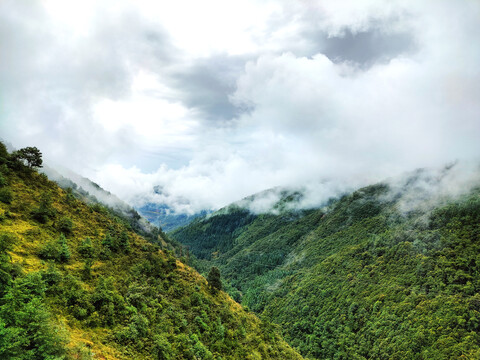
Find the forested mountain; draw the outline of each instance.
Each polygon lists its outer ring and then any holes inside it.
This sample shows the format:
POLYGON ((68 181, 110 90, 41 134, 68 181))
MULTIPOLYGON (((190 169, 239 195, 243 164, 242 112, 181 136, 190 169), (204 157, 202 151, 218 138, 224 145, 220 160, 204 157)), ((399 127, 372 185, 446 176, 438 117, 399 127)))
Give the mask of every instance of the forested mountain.
POLYGON ((298 359, 302 358, 282 340, 274 327, 246 311, 221 290, 218 277, 212 276, 209 283, 194 270, 177 260, 171 252, 162 250, 163 234, 159 232, 153 244, 133 231, 129 222, 95 203, 87 204, 34 170, 42 163, 37 161, 41 154, 30 151, 9 154, 0 142, 0 359, 298 359))
POLYGON ((63 189, 82 201, 103 211, 109 212, 113 215, 121 218, 127 222, 134 231, 149 239, 152 243, 161 238, 164 246, 170 246, 170 250, 176 250, 175 244, 170 244, 168 238, 162 234, 159 239, 158 235, 163 230, 153 225, 144 218, 131 206, 90 180, 79 175, 67 169, 62 168, 61 174, 57 169, 44 165, 41 170, 49 179, 57 183, 63 189))
MULTIPOLYGON (((454 181, 455 165, 434 173, 421 169, 402 179, 363 188, 330 201, 320 208, 307 210, 289 210, 287 205, 281 212, 255 214, 244 208, 233 206, 175 231, 170 235, 186 245, 198 259, 195 264, 202 272, 213 264, 219 267, 223 276, 231 285, 230 293, 249 308, 281 326, 286 339, 306 357, 320 359, 425 359, 480 358, 480 191, 478 177, 474 177, 477 187, 454 181), (452 188, 458 193, 451 197, 452 188)), ((283 203, 296 200, 284 198, 283 203)))

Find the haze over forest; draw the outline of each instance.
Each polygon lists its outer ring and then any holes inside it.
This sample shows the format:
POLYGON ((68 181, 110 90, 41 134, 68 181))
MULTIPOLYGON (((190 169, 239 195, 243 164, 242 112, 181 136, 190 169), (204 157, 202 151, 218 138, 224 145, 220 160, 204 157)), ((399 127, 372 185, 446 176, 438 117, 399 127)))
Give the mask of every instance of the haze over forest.
POLYGON ((423 167, 439 168, 457 161, 463 164, 478 160, 480 125, 480 49, 477 38, 480 31, 480 3, 476 1, 249 1, 229 2, 215 0, 166 2, 150 1, 94 1, 68 2, 60 0, 2 1, 0 7, 0 136, 15 147, 38 146, 48 164, 61 165, 89 178, 136 207, 148 202, 163 202, 174 209, 187 212, 219 208, 244 197, 274 187, 308 187, 313 204, 345 190, 353 189, 423 167))

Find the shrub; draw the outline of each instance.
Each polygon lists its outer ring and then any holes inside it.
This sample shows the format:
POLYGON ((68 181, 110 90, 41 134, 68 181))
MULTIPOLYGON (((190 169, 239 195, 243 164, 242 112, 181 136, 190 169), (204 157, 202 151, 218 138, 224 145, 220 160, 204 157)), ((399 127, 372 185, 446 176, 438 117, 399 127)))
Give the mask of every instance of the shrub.
POLYGON ((62 234, 61 233, 59 240, 58 240, 60 252, 59 250, 59 261, 62 262, 67 262, 69 259, 71 255, 68 245, 67 245, 65 236, 62 234))
POLYGON ((95 257, 95 250, 89 237, 86 237, 81 243, 78 249, 78 251, 84 259, 91 259, 95 257))
POLYGON ((48 259, 61 262, 67 262, 71 255, 68 245, 67 246, 65 235, 61 234, 58 240, 49 242, 39 251, 39 256, 44 259, 48 259))
POLYGON ((58 245, 56 242, 50 241, 42 247, 40 251, 39 250, 39 255, 42 259, 57 260, 59 256, 59 250, 58 245))
POLYGON ((62 217, 58 223, 58 227, 59 231, 60 231, 67 235, 72 233, 73 227, 73 223, 71 219, 67 217, 62 217))
POLYGON ((7 182, 4 176, 2 176, 4 175, 0 173, 0 187, 2 187, 8 184, 7 183, 7 182))
POLYGON ((73 193, 73 191, 71 187, 70 187, 66 189, 66 200, 67 204, 74 204, 76 199, 73 193))
POLYGON ((62 273, 53 265, 51 263, 47 269, 42 271, 41 274, 42 279, 45 283, 47 286, 47 291, 51 291, 54 292, 57 290, 57 286, 59 285, 62 280, 62 273))
POLYGON ((117 249, 117 245, 115 240, 111 235, 110 233, 107 233, 102 241, 102 245, 103 245, 105 249, 107 249, 111 251, 116 251, 117 249))
POLYGON ((123 231, 119 237, 118 246, 121 250, 128 253, 130 250, 129 244, 129 240, 127 232, 123 231))
POLYGON ((47 222, 49 218, 53 218, 54 217, 56 212, 52 205, 52 200, 50 195, 46 192, 41 195, 39 206, 31 212, 33 218, 41 223, 45 223, 47 222))
POLYGON ((1 188, 0 191, 0 201, 6 204, 10 204, 11 203, 13 199, 13 195, 10 189, 8 188, 1 188))
POLYGON ((8 285, 10 285, 12 278, 12 268, 9 254, 8 253, 12 248, 15 238, 13 235, 6 233, 2 233, 0 236, 0 298, 4 292, 8 285))
POLYGON ((52 317, 43 301, 45 286, 38 273, 17 279, 4 297, 0 309, 0 359, 64 359, 66 339, 52 322, 52 317))
POLYGON ((87 258, 85 262, 84 267, 82 270, 82 279, 86 281, 91 279, 92 277, 91 272, 91 268, 93 264, 93 260, 89 258, 87 258))
POLYGON ((162 360, 168 360, 172 359, 171 355, 173 351, 173 350, 169 342, 164 336, 160 335, 155 335, 154 339, 154 343, 153 352, 156 356, 157 359, 162 360))
POLYGON ((0 160, 1 162, 6 161, 9 155, 5 144, 2 142, 0 142, 0 160))

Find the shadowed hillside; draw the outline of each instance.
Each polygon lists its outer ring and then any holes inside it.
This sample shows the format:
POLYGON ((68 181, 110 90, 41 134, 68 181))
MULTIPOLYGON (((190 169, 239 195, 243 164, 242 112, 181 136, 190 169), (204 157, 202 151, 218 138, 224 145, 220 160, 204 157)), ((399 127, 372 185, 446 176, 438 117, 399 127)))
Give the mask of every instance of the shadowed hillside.
POLYGON ((321 359, 366 359, 370 358, 419 359, 476 358, 480 356, 480 247, 480 189, 454 186, 451 166, 432 175, 427 171, 417 171, 397 181, 367 187, 329 202, 322 208, 301 211, 287 210, 277 213, 252 214, 248 210, 233 206, 173 232, 172 236, 189 247, 198 258, 195 265, 202 271, 216 264, 231 285, 230 293, 245 305, 281 326, 286 339, 305 356, 321 359), (457 189, 456 197, 450 196, 451 189, 457 189))

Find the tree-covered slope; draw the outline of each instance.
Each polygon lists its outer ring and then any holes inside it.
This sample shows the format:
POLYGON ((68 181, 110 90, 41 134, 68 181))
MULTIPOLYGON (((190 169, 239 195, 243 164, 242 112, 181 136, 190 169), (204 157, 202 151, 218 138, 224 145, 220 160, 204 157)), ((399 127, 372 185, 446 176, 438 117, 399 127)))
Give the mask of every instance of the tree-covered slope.
POLYGON ((196 271, 180 262, 171 254, 133 232, 126 221, 95 205, 87 205, 7 153, 0 142, 0 359, 287 359, 302 358, 280 338, 275 328, 246 311, 223 292, 211 287, 196 271))
POLYGON ((67 169, 62 168, 62 173, 51 167, 47 166, 43 166, 41 170, 48 178, 56 183, 63 189, 70 193, 82 201, 97 208, 103 207, 100 211, 111 213, 114 217, 119 217, 129 225, 133 231, 154 243, 161 239, 163 246, 177 253, 181 252, 177 244, 167 243, 170 239, 162 233, 163 229, 154 226, 138 213, 134 208, 123 201, 113 194, 105 190, 95 183, 67 169))
POLYGON ((331 202, 320 209, 299 212, 286 211, 277 215, 267 214, 255 215, 240 211, 210 217, 173 233, 176 239, 190 246, 193 253, 200 257, 196 264, 201 269, 214 264, 219 267, 223 275, 238 291, 237 295, 245 305, 280 325, 287 340, 305 356, 320 359, 443 359, 480 357, 480 237, 480 192, 477 188, 455 197, 428 191, 443 181, 448 174, 430 176, 425 172, 417 172, 398 184, 382 184, 364 188, 331 202), (209 253, 202 251, 206 239, 209 253), (220 239, 217 246, 212 239, 220 239))

